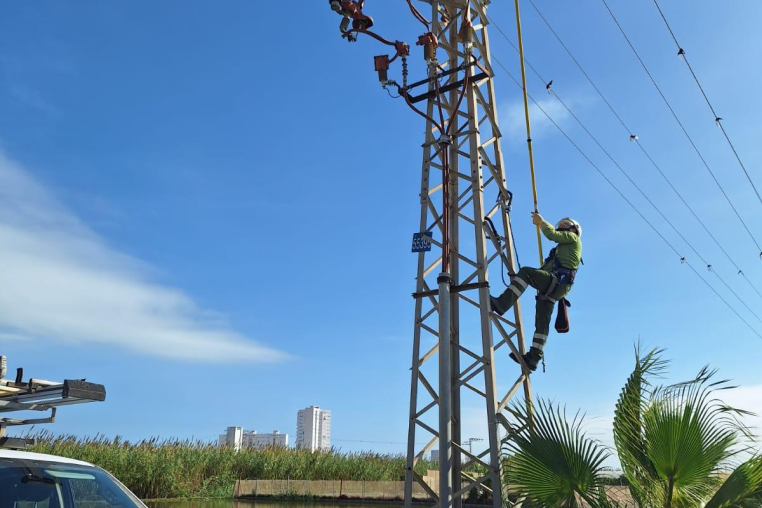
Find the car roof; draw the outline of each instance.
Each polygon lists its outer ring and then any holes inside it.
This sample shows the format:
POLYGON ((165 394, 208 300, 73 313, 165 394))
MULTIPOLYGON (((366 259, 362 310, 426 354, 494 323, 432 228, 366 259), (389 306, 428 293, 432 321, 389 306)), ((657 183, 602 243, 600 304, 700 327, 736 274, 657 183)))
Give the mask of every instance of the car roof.
POLYGON ((59 456, 44 454, 22 451, 14 450, 0 449, 0 458, 22 460, 30 460, 47 462, 95 467, 93 464, 82 461, 59 456))

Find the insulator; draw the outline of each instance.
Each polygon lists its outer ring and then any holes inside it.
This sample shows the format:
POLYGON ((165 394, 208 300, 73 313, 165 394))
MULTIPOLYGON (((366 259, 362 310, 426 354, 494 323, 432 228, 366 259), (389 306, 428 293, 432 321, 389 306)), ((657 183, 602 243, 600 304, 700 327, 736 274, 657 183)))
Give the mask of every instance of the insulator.
POLYGON ((340 25, 340 31, 343 33, 347 32, 348 29, 350 24, 350 18, 346 17, 344 17, 341 22, 340 25))
POLYGON ((426 61, 436 61, 436 48, 434 44, 428 41, 424 46, 424 57, 426 61))
POLYGON ((464 44, 471 42, 475 39, 475 31, 472 25, 468 24, 468 25, 464 24, 461 29, 459 35, 460 40, 464 44))
POLYGON ((0 379, 4 378, 6 376, 7 372, 7 360, 5 356, 0 356, 0 379))

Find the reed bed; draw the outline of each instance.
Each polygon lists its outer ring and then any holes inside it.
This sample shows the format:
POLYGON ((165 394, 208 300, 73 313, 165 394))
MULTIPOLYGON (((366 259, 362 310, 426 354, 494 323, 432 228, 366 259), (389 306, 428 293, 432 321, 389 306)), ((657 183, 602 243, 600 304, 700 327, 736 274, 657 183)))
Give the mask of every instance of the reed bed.
MULTIPOLYGON (((60 436, 45 433, 34 436, 37 442, 28 451, 57 455, 90 462, 109 471, 142 499, 214 497, 231 497, 236 479, 285 480, 350 480, 381 481, 400 480, 404 478, 406 463, 404 455, 384 455, 370 452, 352 453, 341 453, 335 450, 314 453, 307 450, 278 447, 262 449, 246 449, 238 452, 203 442, 151 439, 133 443, 120 438, 60 436)), ((416 466, 417 473, 423 474, 433 466, 421 460, 416 466)))

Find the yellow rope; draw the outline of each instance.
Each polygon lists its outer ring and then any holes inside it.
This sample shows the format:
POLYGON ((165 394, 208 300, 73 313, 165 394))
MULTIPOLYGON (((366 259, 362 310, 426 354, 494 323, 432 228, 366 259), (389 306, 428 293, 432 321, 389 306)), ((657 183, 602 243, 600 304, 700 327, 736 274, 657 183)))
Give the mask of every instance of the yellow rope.
MULTIPOLYGON (((516 17, 518 37, 518 43, 520 58, 522 79, 523 95, 527 136, 528 151, 534 204, 534 212, 539 214, 537 190, 534 165, 531 132, 527 88, 522 35, 520 13, 519 0, 515 0, 516 17)), ((542 240, 540 226, 537 224, 537 237, 540 262, 541 267, 544 259, 542 245, 542 240)))

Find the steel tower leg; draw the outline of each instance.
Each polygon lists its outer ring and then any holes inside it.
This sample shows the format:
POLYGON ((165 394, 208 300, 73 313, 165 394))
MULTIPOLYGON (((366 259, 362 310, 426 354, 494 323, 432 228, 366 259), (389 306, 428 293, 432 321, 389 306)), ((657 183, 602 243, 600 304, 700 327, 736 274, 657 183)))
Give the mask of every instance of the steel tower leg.
POLYGON ((519 303, 515 308, 511 319, 490 313, 489 296, 505 289, 500 281, 501 255, 507 260, 510 273, 515 271, 511 226, 506 207, 507 191, 487 30, 486 8, 489 0, 430 0, 432 29, 440 43, 437 53, 439 70, 461 69, 441 79, 441 87, 449 90, 439 95, 432 80, 426 112, 430 118, 438 118, 440 106, 447 122, 452 121, 451 140, 445 139, 432 123, 427 121, 422 163, 420 232, 433 231, 432 251, 419 254, 417 274, 405 498, 405 507, 410 508, 414 494, 422 489, 442 508, 459 508, 472 489, 491 491, 494 508, 502 508, 504 500, 500 459, 502 427, 509 425, 503 411, 522 387, 525 400, 531 400, 531 380, 507 355, 512 351, 522 354, 526 351, 519 303), (474 399, 481 400, 487 448, 472 453, 463 444, 463 408, 474 399), (414 467, 431 449, 439 449, 439 481, 427 481, 414 467), (498 228, 501 252, 497 252, 483 225, 484 217, 490 217, 498 228), (500 385, 510 386, 505 393, 497 394, 497 373, 509 377, 500 385), (444 244, 441 239, 449 235, 449 263, 443 263, 444 244), (444 156, 449 156, 450 179, 443 183, 444 156), (449 195, 448 220, 444 220, 444 194, 449 195), (470 19, 474 30, 463 30, 463 19, 470 19), (417 438, 428 444, 419 448, 417 438), (496 282, 490 290, 490 274, 496 282), (429 361, 438 355, 439 362, 429 361))

